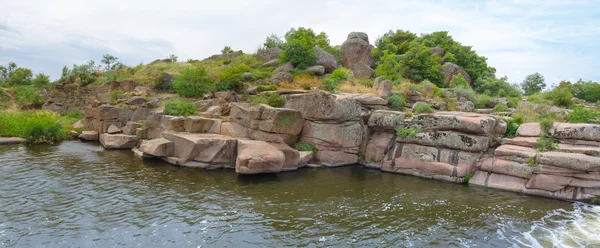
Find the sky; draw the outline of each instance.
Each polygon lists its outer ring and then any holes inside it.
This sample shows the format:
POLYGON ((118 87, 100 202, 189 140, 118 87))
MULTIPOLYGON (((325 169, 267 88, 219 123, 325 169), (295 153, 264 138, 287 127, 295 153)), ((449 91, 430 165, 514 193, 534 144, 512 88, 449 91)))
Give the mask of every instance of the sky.
POLYGON ((233 0, 206 1, 154 0, 135 1, 121 0, 84 1, 78 0, 3 0, 0 18, 0 65, 13 61, 20 66, 50 75, 54 79, 58 78, 64 65, 82 64, 90 60, 100 61, 103 54, 114 55, 127 65, 145 63, 174 54, 181 60, 205 58, 217 53, 226 45, 246 53, 254 53, 268 35, 273 33, 281 36, 292 27, 309 27, 318 32, 327 32, 332 45, 341 45, 351 31, 367 32, 371 43, 388 30, 404 29, 419 34, 446 30, 458 41, 473 48, 478 54, 488 58, 488 64, 497 69, 497 76, 508 76, 510 83, 521 83, 526 75, 538 72, 544 75, 548 85, 564 80, 575 81, 579 79, 600 81, 600 1, 560 0, 533 1, 529 0, 482 1, 464 0, 407 1, 403 0, 255 0, 251 1, 233 0))

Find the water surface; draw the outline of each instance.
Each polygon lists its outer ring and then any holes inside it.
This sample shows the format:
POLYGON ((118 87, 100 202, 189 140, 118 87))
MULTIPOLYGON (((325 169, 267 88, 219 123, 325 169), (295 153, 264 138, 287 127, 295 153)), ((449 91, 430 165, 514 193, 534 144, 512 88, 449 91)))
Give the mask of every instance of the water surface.
POLYGON ((0 146, 0 246, 5 247, 226 247, 279 247, 283 246, 306 247, 445 247, 600 247, 600 207, 428 180, 366 169, 359 165, 328 169, 307 169, 275 175, 239 176, 232 170, 208 171, 170 166, 161 161, 145 160, 133 156, 132 151, 105 151, 94 143, 64 142, 53 146, 0 146))

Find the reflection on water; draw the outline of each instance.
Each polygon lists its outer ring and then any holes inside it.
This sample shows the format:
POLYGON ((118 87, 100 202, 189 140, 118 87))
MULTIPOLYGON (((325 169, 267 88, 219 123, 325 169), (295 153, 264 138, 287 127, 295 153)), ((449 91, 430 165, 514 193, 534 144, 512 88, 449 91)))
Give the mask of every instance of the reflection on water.
POLYGON ((499 247, 596 246, 600 246, 600 211, 598 207, 527 196, 385 173, 356 166, 328 169, 307 169, 275 175, 238 176, 231 170, 207 171, 169 166, 159 161, 144 160, 134 157, 131 151, 104 151, 93 143, 64 142, 56 146, 0 146, 0 246, 97 247, 131 246, 152 247, 162 246, 197 247, 307 246, 311 247, 334 246, 346 247, 383 246, 406 247, 499 247))

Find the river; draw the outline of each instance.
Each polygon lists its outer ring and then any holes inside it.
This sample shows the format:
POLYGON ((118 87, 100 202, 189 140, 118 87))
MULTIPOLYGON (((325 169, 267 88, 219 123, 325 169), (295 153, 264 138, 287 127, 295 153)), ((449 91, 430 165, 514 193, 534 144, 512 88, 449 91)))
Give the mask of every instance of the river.
POLYGON ((359 165, 336 168, 308 168, 276 175, 239 176, 232 170, 209 171, 171 166, 161 161, 144 160, 134 156, 131 151, 105 151, 95 144, 70 141, 54 145, 27 146, 23 145, 0 146, 0 246, 5 247, 323 247, 591 247, 600 247, 600 207, 429 180, 366 169, 359 165))

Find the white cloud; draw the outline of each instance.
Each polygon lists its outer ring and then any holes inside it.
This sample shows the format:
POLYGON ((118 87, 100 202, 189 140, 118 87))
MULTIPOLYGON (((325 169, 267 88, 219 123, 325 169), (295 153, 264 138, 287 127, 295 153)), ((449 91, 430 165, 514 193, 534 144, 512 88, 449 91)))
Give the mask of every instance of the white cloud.
POLYGON ((498 76, 507 75, 511 82, 519 82, 528 74, 539 71, 549 80, 585 78, 600 81, 599 63, 600 44, 596 43, 600 35, 600 4, 583 1, 552 0, 548 1, 517 0, 509 1, 493 0, 478 2, 452 0, 430 1, 396 1, 392 0, 350 1, 333 0, 279 1, 270 0, 250 1, 232 0, 210 1, 160 1, 156 0, 140 1, 109 0, 94 1, 61 0, 57 1, 24 0, 5 2, 3 14, 0 18, 0 64, 15 60, 18 64, 55 76, 59 75, 61 66, 84 62, 90 59, 99 60, 102 53, 114 54, 130 64, 149 61, 175 53, 182 59, 192 58, 201 59, 216 53, 225 45, 253 53, 267 35, 274 33, 282 35, 291 27, 303 26, 326 32, 333 44, 341 44, 350 31, 363 31, 369 34, 371 42, 378 36, 391 29, 403 29, 418 33, 446 30, 461 43, 472 46, 479 54, 489 58, 488 63, 497 68, 498 76))

